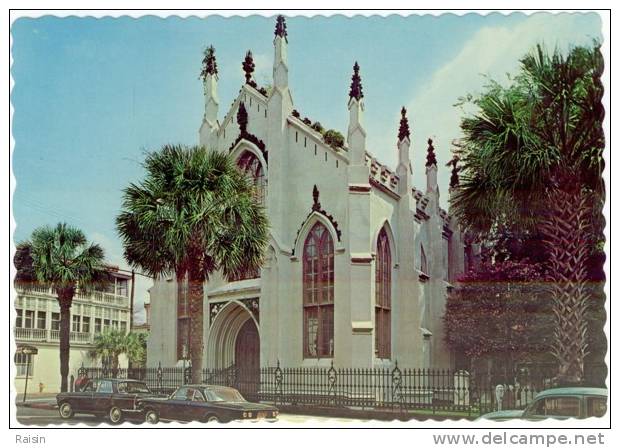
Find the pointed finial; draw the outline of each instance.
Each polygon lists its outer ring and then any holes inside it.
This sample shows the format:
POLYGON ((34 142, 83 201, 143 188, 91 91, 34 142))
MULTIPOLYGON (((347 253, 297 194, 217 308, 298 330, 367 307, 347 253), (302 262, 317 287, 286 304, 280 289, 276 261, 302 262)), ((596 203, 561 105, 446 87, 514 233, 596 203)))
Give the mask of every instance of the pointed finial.
POLYGON ((285 18, 283 15, 278 15, 276 19, 276 26, 275 31, 274 33, 276 37, 280 37, 285 39, 287 42, 287 28, 285 18))
POLYGON ((251 84, 252 75, 254 71, 255 67, 255 64, 253 60, 253 56, 251 50, 248 50, 245 57, 243 64, 242 62, 242 67, 245 74, 246 84, 251 84))
POLYGON ((448 166, 452 166, 452 168, 450 180, 450 185, 449 183, 450 188, 455 188, 459 186, 459 177, 458 173, 461 169, 457 166, 459 159, 457 155, 453 155, 455 156, 445 165, 448 166))
POLYGON ((207 75, 217 75, 218 73, 217 65, 215 55, 215 48, 211 45, 203 51, 203 55, 201 75, 200 76, 203 81, 206 79, 207 75))
POLYGON ((320 210, 321 206, 319 200, 319 191, 316 185, 316 183, 313 188, 313 204, 312 209, 316 211, 316 210, 320 210))
POLYGON ((356 60, 353 68, 354 72, 351 79, 352 79, 349 96, 351 98, 355 98, 359 101, 364 97, 362 88, 361 79, 359 72, 359 66, 356 60))
POLYGON ((401 112, 401 117, 399 131, 398 136, 398 140, 401 141, 405 139, 410 137, 410 133, 408 120, 406 114, 407 112, 405 107, 402 107, 401 112))
POLYGON ((434 150, 433 142, 431 138, 429 138, 427 142, 428 144, 427 154, 426 167, 429 167, 433 165, 437 166, 437 162, 434 150))
POLYGON ((240 103, 237 114, 237 122, 239 126, 240 130, 242 134, 246 132, 247 128, 248 120, 248 114, 244 104, 244 102, 240 102, 240 103))

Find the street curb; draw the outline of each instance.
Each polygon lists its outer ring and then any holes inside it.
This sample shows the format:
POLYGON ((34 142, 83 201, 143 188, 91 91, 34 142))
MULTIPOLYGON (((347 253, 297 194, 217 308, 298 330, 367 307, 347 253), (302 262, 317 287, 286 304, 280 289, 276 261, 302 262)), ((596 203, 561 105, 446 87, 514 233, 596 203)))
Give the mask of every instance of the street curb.
POLYGON ((19 407, 23 407, 39 409, 50 410, 55 410, 58 408, 56 404, 48 403, 17 403, 16 406, 19 407))

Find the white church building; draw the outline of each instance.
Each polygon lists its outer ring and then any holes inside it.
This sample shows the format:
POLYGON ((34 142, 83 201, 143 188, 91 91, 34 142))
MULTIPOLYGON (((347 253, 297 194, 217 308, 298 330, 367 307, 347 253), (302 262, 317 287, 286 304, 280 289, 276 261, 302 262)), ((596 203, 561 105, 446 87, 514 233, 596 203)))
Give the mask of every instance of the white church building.
MULTIPOLYGON (((453 280, 464 271, 471 258, 456 220, 440 207, 435 154, 430 138, 426 166, 426 190, 413 188, 410 155, 410 133, 405 108, 401 113, 401 122, 394 125, 398 166, 386 167, 367 150, 362 82, 356 62, 348 101, 349 123, 345 142, 339 142, 296 112, 289 84, 286 19, 277 18, 274 42, 273 85, 269 91, 259 88, 252 79, 252 66, 246 68, 246 82, 228 111, 221 118, 217 91, 218 72, 213 49, 205 56, 204 85, 205 111, 199 133, 200 144, 233 155, 240 168, 252 176, 270 221, 270 237, 265 262, 259 272, 246 272, 230 283, 221 275, 213 275, 205 285, 204 367, 210 368, 275 366, 279 362, 282 367, 390 367, 394 365, 416 368, 452 368, 453 356, 443 342, 443 315, 447 293, 453 280)), ((186 285, 172 277, 158 279, 150 290, 151 324, 147 357, 149 366, 179 366, 187 351, 189 320, 186 285)), ((459 182, 454 169, 452 182, 459 182)))

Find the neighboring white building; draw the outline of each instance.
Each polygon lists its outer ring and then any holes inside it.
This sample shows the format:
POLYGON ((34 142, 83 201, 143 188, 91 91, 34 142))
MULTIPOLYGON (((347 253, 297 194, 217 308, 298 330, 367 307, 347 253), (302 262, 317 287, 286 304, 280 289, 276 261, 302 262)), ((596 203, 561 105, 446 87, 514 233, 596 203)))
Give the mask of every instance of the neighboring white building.
MULTIPOLYGON (((49 288, 33 287, 27 290, 17 287, 17 295, 15 305, 17 315, 14 330, 16 345, 28 345, 37 347, 38 351, 36 355, 15 354, 16 373, 15 386, 18 393, 23 393, 27 367, 27 356, 31 356, 28 380, 28 392, 60 393, 59 327, 60 323, 60 311, 56 295, 49 288)), ((89 293, 76 293, 73 300, 71 311, 69 374, 77 378, 77 370, 82 366, 99 366, 100 362, 90 358, 87 353, 94 348, 93 343, 95 336, 108 328, 114 328, 124 331, 129 331, 130 310, 129 295, 131 284, 131 276, 117 271, 111 271, 115 280, 106 291, 96 291, 89 293)), ((120 367, 126 367, 127 360, 122 356, 120 360, 120 367)))
MULTIPOLYGON (((442 319, 448 283, 464 270, 466 259, 461 233, 455 221, 440 207, 433 144, 429 141, 425 191, 413 188, 408 123, 404 108, 395 149, 398 153, 398 165, 393 169, 381 164, 367 149, 362 86, 357 64, 348 102, 349 124, 345 144, 340 147, 326 144, 323 136, 295 111, 288 81, 287 36, 284 18, 278 18, 274 41, 273 85, 268 93, 249 78, 222 119, 218 119, 217 68, 213 58, 204 82, 205 112, 199 132, 200 145, 230 153, 254 180, 270 220, 270 240, 265 263, 259 273, 242 273, 239 280, 228 282, 220 275, 213 275, 205 285, 205 332, 204 345, 205 367, 227 367, 233 364, 243 367, 275 366, 278 360, 283 367, 318 366, 354 367, 392 366, 395 361, 406 367, 451 367, 453 357, 443 344, 442 319)), ((148 365, 172 366, 178 363, 188 338, 187 286, 171 277, 157 280, 151 290, 151 328, 148 344, 148 365)))

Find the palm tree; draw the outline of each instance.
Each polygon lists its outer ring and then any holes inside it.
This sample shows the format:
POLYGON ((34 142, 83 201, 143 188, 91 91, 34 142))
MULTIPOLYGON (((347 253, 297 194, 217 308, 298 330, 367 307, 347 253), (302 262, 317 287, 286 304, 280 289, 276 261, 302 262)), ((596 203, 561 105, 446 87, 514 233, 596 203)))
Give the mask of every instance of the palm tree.
POLYGON ((97 335, 94 340, 94 348, 89 352, 89 356, 93 359, 97 359, 101 358, 103 363, 107 366, 108 362, 113 377, 116 377, 119 367, 119 356, 123 354, 127 355, 129 362, 141 362, 145 357, 143 342, 141 336, 136 333, 128 333, 115 329, 109 329, 97 335))
POLYGON ((256 200, 254 188, 248 178, 238 170, 233 160, 227 155, 200 147, 165 146, 159 151, 148 154, 145 162, 146 178, 139 184, 132 184, 125 189, 122 210, 117 219, 117 228, 123 241, 125 258, 132 265, 155 277, 174 272, 178 282, 187 277, 190 314, 190 356, 192 368, 192 381, 200 383, 203 357, 204 284, 212 273, 219 269, 228 279, 242 271, 259 269, 267 242, 268 224, 264 210, 256 200))
POLYGON ((112 376, 116 377, 119 365, 119 356, 125 352, 125 333, 115 329, 109 329, 99 334, 94 338, 94 348, 89 351, 89 357, 93 359, 101 358, 103 364, 106 368, 110 368, 112 376))
POLYGON ((464 136, 457 151, 462 164, 460 184, 451 200, 452 210, 469 230, 480 235, 512 233, 530 240, 540 239, 544 243, 547 272, 555 318, 555 335, 551 351, 559 363, 558 379, 564 382, 580 383, 584 377, 584 359, 588 353, 587 318, 589 293, 587 288, 589 260, 596 259, 603 240, 603 218, 604 188, 601 177, 603 164, 602 152, 605 145, 602 124, 604 112, 601 100, 603 93, 602 79, 603 63, 599 45, 595 43, 591 48, 575 47, 566 56, 557 51, 550 55, 541 45, 521 60, 521 70, 508 87, 492 82, 480 97, 465 99, 477 107, 478 112, 462 119, 461 126, 464 136))
POLYGON ((34 230, 29 240, 18 244, 14 261, 17 269, 16 282, 21 286, 27 288, 35 284, 44 285, 56 291, 60 312, 60 329, 59 333, 61 392, 66 392, 68 387, 67 379, 69 370, 70 336, 70 310, 76 289, 85 290, 105 284, 109 279, 109 274, 104 264, 104 251, 99 245, 87 242, 83 231, 60 222, 56 227, 44 226, 34 230))

